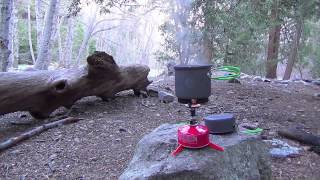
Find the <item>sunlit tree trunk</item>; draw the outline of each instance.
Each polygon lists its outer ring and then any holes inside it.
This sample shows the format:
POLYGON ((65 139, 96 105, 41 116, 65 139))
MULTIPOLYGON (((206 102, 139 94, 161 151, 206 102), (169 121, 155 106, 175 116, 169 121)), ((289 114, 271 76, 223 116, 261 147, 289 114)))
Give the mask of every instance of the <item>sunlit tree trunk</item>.
POLYGON ((14 0, 12 6, 12 12, 10 20, 9 35, 10 35, 9 40, 9 49, 11 52, 10 56, 9 57, 8 68, 12 68, 14 67, 16 68, 18 64, 19 52, 19 45, 18 32, 17 27, 18 19, 16 15, 17 11, 14 0))
POLYGON ((274 0, 274 6, 271 12, 271 22, 275 23, 275 24, 269 31, 269 38, 267 54, 266 69, 266 77, 269 78, 273 78, 271 79, 277 78, 277 70, 278 58, 278 54, 280 42, 280 34, 281 26, 278 21, 279 21, 279 19, 278 0, 274 0))
POLYGON ((37 54, 40 50, 40 46, 42 34, 44 23, 43 25, 44 13, 43 14, 44 3, 41 1, 43 0, 35 0, 35 7, 36 23, 37 39, 37 54))
POLYGON ((85 53, 86 53, 88 44, 94 30, 95 19, 96 17, 94 14, 94 18, 91 20, 89 22, 85 31, 84 37, 78 52, 78 54, 76 58, 76 65, 74 66, 78 66, 85 53))
POLYGON ((50 41, 52 33, 54 17, 56 9, 57 4, 57 0, 51 0, 49 6, 46 17, 44 30, 43 33, 41 40, 40 49, 38 53, 37 60, 35 66, 36 69, 44 70, 48 69, 50 59, 47 58, 50 47, 50 41))
POLYGON ((29 0, 28 3, 27 7, 28 15, 28 31, 29 47, 32 59, 33 64, 35 64, 35 58, 33 49, 32 40, 32 34, 31 19, 31 13, 30 8, 31 4, 31 0, 29 0))
POLYGON ((292 70, 295 62, 297 61, 298 53, 299 46, 302 32, 303 30, 303 22, 300 20, 299 19, 295 26, 296 27, 296 31, 292 45, 290 55, 288 59, 288 61, 284 75, 283 79, 285 80, 289 80, 291 76, 292 70))
POLYGON ((73 17, 69 17, 68 20, 67 34, 64 47, 64 57, 61 61, 63 65, 63 66, 68 68, 72 64, 73 54, 73 48, 74 26, 74 21, 73 17))
POLYGON ((1 0, 0 3, 0 71, 7 71, 8 61, 10 53, 10 51, 8 47, 9 39, 9 29, 10 19, 12 12, 12 5, 13 1, 11 0, 1 0))

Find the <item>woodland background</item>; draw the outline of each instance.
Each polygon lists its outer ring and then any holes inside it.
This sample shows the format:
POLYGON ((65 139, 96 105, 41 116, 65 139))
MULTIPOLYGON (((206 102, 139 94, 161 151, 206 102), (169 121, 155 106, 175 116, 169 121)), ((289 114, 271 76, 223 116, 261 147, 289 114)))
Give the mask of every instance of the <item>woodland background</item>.
POLYGON ((93 1, 76 0, 2 0, 0 4, 0 67, 1 71, 23 70, 31 67, 38 69, 74 68, 84 64, 86 57, 96 51, 105 51, 113 56, 119 65, 135 63, 147 64, 151 66, 151 76, 160 75, 168 62, 182 63, 212 63, 216 66, 225 65, 239 65, 244 73, 264 76, 268 78, 289 79, 308 79, 320 77, 320 25, 319 18, 320 12, 318 0, 230 0, 226 1, 220 0, 100 0, 93 1))

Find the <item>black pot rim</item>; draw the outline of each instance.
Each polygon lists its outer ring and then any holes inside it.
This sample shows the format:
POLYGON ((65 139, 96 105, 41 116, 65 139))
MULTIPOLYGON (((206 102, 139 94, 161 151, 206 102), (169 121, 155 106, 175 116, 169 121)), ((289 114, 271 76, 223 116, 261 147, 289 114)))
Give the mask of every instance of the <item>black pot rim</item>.
POLYGON ((197 65, 187 65, 182 64, 174 66, 174 69, 177 70, 184 70, 199 69, 207 69, 212 67, 213 66, 209 64, 197 65))

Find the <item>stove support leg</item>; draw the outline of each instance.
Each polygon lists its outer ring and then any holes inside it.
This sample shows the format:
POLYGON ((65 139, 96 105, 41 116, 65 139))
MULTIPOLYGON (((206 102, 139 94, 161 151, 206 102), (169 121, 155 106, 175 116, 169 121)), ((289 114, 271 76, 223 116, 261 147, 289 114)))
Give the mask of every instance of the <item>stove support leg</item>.
POLYGON ((173 155, 171 156, 176 156, 178 154, 183 151, 184 147, 181 145, 179 145, 171 154, 173 155))
POLYGON ((211 143, 210 142, 208 146, 216 150, 220 151, 224 151, 224 148, 215 144, 211 143))

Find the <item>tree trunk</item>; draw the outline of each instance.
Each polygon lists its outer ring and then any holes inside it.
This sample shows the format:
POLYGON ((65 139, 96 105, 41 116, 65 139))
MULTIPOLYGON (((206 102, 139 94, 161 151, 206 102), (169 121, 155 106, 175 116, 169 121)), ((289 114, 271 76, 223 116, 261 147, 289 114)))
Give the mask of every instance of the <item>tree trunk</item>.
POLYGON ((273 6, 271 13, 271 21, 276 24, 269 30, 269 38, 267 54, 266 71, 266 78, 270 78, 273 79, 277 78, 277 70, 278 58, 278 54, 280 42, 280 35, 281 25, 279 25, 279 15, 278 4, 278 0, 274 0, 273 3, 274 3, 273 6))
POLYGON ((9 35, 9 50, 11 51, 8 62, 8 69, 10 68, 17 67, 18 57, 19 51, 18 34, 17 27, 18 19, 16 15, 17 14, 17 10, 15 6, 15 2, 13 1, 12 7, 12 11, 10 20, 9 35))
POLYGON ((11 0, 1 0, 0 5, 0 72, 3 71, 7 71, 8 61, 10 53, 10 51, 8 47, 9 39, 9 29, 10 19, 12 12, 12 5, 13 1, 11 0))
POLYGON ((94 25, 96 17, 96 15, 93 16, 95 17, 91 20, 90 20, 85 32, 84 37, 84 38, 79 49, 78 54, 75 61, 76 62, 75 66, 77 67, 79 65, 80 61, 83 57, 85 52, 86 52, 87 48, 87 46, 94 30, 94 25))
POLYGON ((61 18, 59 23, 58 24, 57 31, 58 47, 58 57, 59 55, 58 62, 60 63, 62 61, 63 57, 62 43, 61 34, 61 26, 63 23, 64 18, 61 18))
POLYGON ((40 49, 38 53, 37 60, 35 66, 35 68, 40 70, 44 70, 48 69, 49 63, 50 63, 48 57, 47 59, 48 53, 48 52, 50 49, 50 42, 53 26, 53 22, 57 4, 57 0, 51 0, 49 6, 46 17, 45 25, 43 33, 41 40, 40 49))
POLYGON ((44 13, 42 12, 44 8, 44 6, 42 0, 35 0, 35 7, 36 23, 37 39, 37 53, 39 53, 40 49, 41 37, 42 39, 43 25, 44 13))
POLYGON ((73 17, 69 17, 68 20, 67 34, 64 47, 64 57, 61 62, 63 67, 65 67, 69 68, 71 66, 73 58, 73 43, 74 25, 74 21, 73 17))
POLYGON ((298 52, 301 36, 303 29, 303 22, 300 20, 296 23, 295 28, 296 26, 296 31, 291 50, 290 55, 288 59, 288 61, 284 75, 283 79, 285 80, 289 80, 291 76, 292 71, 294 64, 297 59, 298 52))
POLYGON ((148 79, 149 67, 141 65, 135 65, 124 67, 119 67, 113 59, 113 57, 103 52, 96 52, 87 58, 88 66, 78 69, 69 69, 46 71, 39 71, 0 73, 0 115, 3 114, 19 111, 29 111, 34 118, 46 118, 55 110, 61 106, 69 108, 78 100, 84 97, 91 96, 97 96, 103 99, 114 97, 115 94, 121 91, 126 90, 133 89, 136 93, 140 91, 146 91, 146 87, 151 83, 148 79))
POLYGON ((31 0, 29 0, 28 3, 27 7, 28 11, 27 9, 28 13, 28 32, 29 46, 32 59, 33 64, 35 64, 35 58, 33 49, 32 40, 32 33, 31 18, 31 13, 30 8, 31 4, 31 0))

